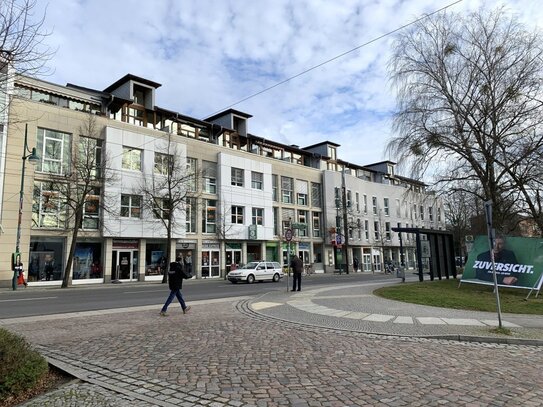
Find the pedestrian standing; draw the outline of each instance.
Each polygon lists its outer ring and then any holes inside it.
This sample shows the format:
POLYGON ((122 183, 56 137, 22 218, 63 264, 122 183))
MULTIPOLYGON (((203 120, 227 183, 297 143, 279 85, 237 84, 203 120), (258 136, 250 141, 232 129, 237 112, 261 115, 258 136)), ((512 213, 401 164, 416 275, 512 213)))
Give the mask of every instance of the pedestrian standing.
POLYGON ((183 313, 185 314, 192 308, 186 305, 181 293, 183 279, 184 277, 184 273, 182 261, 183 260, 181 256, 178 256, 175 262, 170 263, 170 267, 168 273, 168 280, 170 291, 170 293, 164 305, 161 310, 160 315, 163 316, 167 316, 166 312, 168 307, 176 296, 182 308, 183 313))
POLYGON ((303 263, 301 259, 296 255, 291 259, 291 263, 290 265, 293 271, 293 287, 291 291, 301 291, 301 280, 303 268, 303 263))
POLYGON ((186 271, 191 274, 192 274, 192 253, 193 252, 189 251, 186 256, 184 262, 185 263, 186 271))
POLYGON ((16 261, 14 265, 14 271, 16 272, 17 276, 17 285, 24 285, 25 289, 27 287, 27 283, 24 276, 24 271, 23 264, 20 260, 20 255, 18 255, 16 259, 16 261))

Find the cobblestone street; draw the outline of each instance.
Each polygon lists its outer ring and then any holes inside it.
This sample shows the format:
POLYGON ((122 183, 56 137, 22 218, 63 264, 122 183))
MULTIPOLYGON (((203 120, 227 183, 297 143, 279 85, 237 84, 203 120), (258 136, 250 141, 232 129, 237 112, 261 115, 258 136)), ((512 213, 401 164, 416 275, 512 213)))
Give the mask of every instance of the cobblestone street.
POLYGON ((80 380, 26 404, 30 406, 58 405, 89 406, 348 406, 460 406, 543 406, 543 379, 541 375, 543 347, 454 341, 361 333, 278 320, 251 311, 249 300, 194 304, 191 313, 184 315, 175 307, 167 318, 158 317, 158 308, 131 312, 37 320, 8 324, 7 329, 23 334, 56 365, 75 375, 80 380))

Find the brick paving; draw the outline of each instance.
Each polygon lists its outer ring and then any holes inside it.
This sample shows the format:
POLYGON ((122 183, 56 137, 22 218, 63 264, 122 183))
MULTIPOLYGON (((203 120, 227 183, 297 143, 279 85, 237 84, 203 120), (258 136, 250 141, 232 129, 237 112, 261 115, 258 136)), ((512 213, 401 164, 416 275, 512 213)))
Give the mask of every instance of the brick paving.
MULTIPOLYGON (((543 406, 542 346, 465 341, 429 338, 430 334, 438 335, 442 325, 418 325, 412 311, 423 312, 422 308, 401 307, 401 313, 381 309, 384 304, 352 287, 333 292, 314 293, 311 301, 330 310, 326 315, 300 309, 289 304, 302 294, 310 296, 312 292, 267 294, 255 299, 218 302, 190 302, 190 291, 185 294, 193 309, 188 315, 172 311, 167 319, 158 316, 159 306, 120 313, 80 313, 69 318, 35 318, 31 320, 3 321, 6 328, 22 334, 54 364, 80 379, 26 404, 30 406, 237 406, 241 407, 262 406, 330 407, 351 406, 543 406), (378 310, 384 314, 411 316, 414 323, 379 322, 333 315, 334 310, 371 314, 378 310), (404 332, 405 327, 415 331, 421 328, 422 336, 404 332), (356 302, 356 294, 367 299, 356 302)), ((468 335, 481 326, 445 325, 446 329, 468 335)), ((470 319, 474 315, 454 312, 449 317, 470 319)), ((429 311, 424 316, 446 317, 429 311)))

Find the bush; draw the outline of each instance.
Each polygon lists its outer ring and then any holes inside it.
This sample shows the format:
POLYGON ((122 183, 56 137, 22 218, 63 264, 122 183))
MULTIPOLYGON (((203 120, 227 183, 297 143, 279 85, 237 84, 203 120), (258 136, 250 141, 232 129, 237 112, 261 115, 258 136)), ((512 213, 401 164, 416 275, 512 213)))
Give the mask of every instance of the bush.
POLYGON ((48 363, 39 353, 32 349, 27 341, 23 338, 4 329, 0 328, 0 400, 19 393, 35 386, 38 382, 48 371, 48 363))

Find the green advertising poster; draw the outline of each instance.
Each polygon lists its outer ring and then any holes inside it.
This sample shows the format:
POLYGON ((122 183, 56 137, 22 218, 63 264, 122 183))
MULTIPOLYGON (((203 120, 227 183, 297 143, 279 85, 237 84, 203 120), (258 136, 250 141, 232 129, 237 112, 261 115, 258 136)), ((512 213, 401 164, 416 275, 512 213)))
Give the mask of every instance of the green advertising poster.
MULTIPOLYGON (((494 243, 494 259, 498 286, 530 289, 533 288, 540 289, 542 281, 541 277, 543 269, 543 239, 512 237, 496 237, 494 243)), ((462 282, 493 285, 493 272, 488 240, 487 236, 477 236, 474 241, 473 246, 469 254, 462 277, 462 282)))

